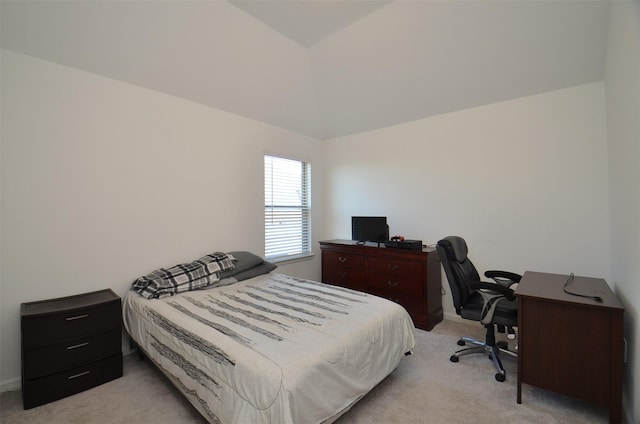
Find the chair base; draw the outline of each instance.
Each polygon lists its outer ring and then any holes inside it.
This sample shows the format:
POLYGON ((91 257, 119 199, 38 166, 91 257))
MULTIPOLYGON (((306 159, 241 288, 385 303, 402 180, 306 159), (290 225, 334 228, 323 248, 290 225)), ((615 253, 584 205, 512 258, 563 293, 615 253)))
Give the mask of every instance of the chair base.
POLYGON ((500 343, 495 344, 495 337, 492 326, 487 326, 487 337, 489 343, 481 341, 471 337, 463 337, 456 342, 462 346, 468 343, 474 346, 456 351, 449 359, 453 362, 457 362, 461 356, 477 353, 484 353, 492 360, 497 371, 495 375, 495 379, 500 382, 505 381, 506 376, 506 372, 500 359, 500 354, 505 354, 517 358, 517 353, 509 350, 500 343))

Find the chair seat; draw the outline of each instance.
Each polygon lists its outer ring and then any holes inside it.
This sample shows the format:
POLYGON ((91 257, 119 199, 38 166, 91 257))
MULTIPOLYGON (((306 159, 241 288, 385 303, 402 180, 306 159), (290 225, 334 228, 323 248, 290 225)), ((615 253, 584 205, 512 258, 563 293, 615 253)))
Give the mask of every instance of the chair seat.
MULTIPOLYGON (((494 313, 492 323, 498 325, 513 326, 517 326, 517 301, 510 301, 506 299, 501 299, 494 313)), ((479 293, 473 293, 470 297, 465 305, 460 309, 460 316, 463 318, 480 322, 484 303, 483 298, 479 293)))

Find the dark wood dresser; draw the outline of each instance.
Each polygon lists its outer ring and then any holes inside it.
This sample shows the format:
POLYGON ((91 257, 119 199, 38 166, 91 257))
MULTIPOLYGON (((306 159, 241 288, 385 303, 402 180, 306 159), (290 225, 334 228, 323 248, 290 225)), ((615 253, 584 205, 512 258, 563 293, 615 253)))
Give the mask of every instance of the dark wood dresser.
POLYGON ((115 379, 122 376, 122 335, 121 300, 112 290, 108 289, 79 295, 21 304, 22 362, 22 384, 24 409, 32 408, 85 390, 115 379))
POLYGON ((351 240, 331 240, 320 242, 322 258, 322 282, 342 286, 366 292, 395 301, 405 308, 413 320, 415 326, 421 329, 430 330, 443 319, 441 287, 441 266, 435 248, 424 248, 420 250, 409 250, 380 246, 376 243, 367 243, 363 245, 351 240))

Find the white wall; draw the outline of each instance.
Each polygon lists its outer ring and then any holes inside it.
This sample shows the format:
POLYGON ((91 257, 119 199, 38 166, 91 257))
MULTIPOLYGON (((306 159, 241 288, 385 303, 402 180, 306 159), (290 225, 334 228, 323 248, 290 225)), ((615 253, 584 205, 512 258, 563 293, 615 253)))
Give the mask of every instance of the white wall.
POLYGON ((640 1, 631 1, 616 1, 611 4, 605 80, 607 107, 607 117, 611 215, 610 255, 611 259, 610 266, 611 282, 615 285, 616 293, 625 305, 624 333, 628 343, 628 361, 625 368, 624 399, 628 422, 637 422, 640 405, 640 391, 635 386, 640 380, 640 350, 638 346, 640 332, 638 303, 640 299, 640 115, 640 1))
POLYGON ((54 1, 43 2, 25 1, 4 1, 0 3, 0 38, 3 48, 51 61, 173 95, 309 135, 316 136, 325 133, 318 118, 314 83, 307 50, 227 1, 54 1))
MULTIPOLYGON (((124 296, 132 280, 157 268, 191 260, 215 250, 248 250, 264 254, 263 209, 263 153, 270 152, 311 161, 313 173, 313 204, 321 205, 322 169, 319 140, 171 96, 2 49, 2 116, 1 175, 2 211, 0 295, 1 299, 1 342, 0 383, 3 389, 20 386, 20 344, 19 303, 109 288, 124 296)), ((312 261, 282 266, 280 271, 306 278, 320 279, 319 253, 312 261)), ((313 241, 323 232, 320 209, 314 211, 313 241)))
POLYGON ((401 0, 393 2, 320 41, 309 49, 320 111, 325 118, 328 137, 342 136, 487 104, 602 80, 608 10, 607 1, 411 1, 401 0))
MULTIPOLYGON (((325 229, 328 238, 350 238, 350 215, 387 215, 391 233, 432 244, 447 235, 460 235, 466 239, 470 249, 470 256, 480 271, 497 268, 521 273, 531 270, 608 278, 608 194, 604 83, 594 83, 419 120, 375 131, 325 141, 325 229)), ((448 294, 442 299, 446 316, 456 316, 443 272, 443 285, 448 294)))

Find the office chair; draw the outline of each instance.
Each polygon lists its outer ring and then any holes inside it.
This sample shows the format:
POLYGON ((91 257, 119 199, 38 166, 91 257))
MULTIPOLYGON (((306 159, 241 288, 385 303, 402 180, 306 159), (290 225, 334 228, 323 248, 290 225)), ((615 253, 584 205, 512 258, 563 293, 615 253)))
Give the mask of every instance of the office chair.
POLYGON ((470 337, 463 337, 457 341, 458 345, 463 346, 468 343, 473 346, 455 352, 449 359, 453 362, 458 362, 460 356, 475 353, 485 353, 492 359, 497 370, 495 377, 497 381, 504 382, 506 374, 500 358, 501 353, 517 357, 515 352, 508 350, 507 344, 503 341, 496 343, 495 334, 496 326, 500 332, 508 331, 508 338, 515 338, 515 332, 513 328, 517 326, 517 305, 511 286, 520 281, 521 275, 504 271, 485 271, 485 277, 493 279, 494 283, 482 282, 475 267, 467 256, 468 252, 467 244, 463 238, 456 236, 450 236, 438 241, 436 248, 450 286, 455 308, 458 315, 465 319, 479 321, 486 329, 486 336, 484 342, 470 337))

